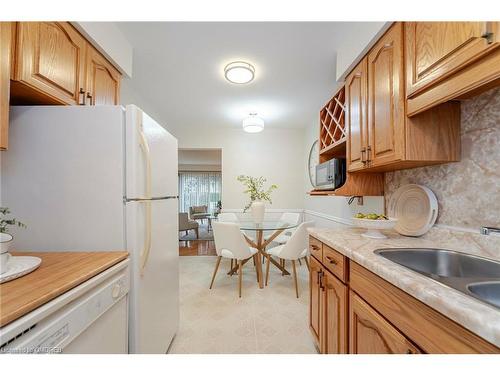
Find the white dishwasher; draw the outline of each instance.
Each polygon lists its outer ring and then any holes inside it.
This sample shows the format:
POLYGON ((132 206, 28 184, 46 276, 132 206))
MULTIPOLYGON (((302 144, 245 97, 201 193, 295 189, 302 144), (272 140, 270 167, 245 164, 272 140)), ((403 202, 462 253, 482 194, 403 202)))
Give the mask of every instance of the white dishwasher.
POLYGON ((72 353, 76 354, 105 353, 113 354, 118 353, 128 353, 128 296, 130 285, 129 260, 126 259, 65 293, 4 327, 0 328, 0 353, 72 353))

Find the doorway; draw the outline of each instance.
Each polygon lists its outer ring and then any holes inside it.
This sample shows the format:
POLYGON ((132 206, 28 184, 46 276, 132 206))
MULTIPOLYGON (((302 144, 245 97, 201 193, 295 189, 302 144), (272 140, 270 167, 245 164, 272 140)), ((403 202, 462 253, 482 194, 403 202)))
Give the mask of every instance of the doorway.
POLYGON ((179 149, 178 159, 179 187, 179 252, 180 256, 209 255, 215 255, 215 247, 213 239, 213 232, 211 226, 211 221, 219 213, 222 203, 222 149, 179 149))

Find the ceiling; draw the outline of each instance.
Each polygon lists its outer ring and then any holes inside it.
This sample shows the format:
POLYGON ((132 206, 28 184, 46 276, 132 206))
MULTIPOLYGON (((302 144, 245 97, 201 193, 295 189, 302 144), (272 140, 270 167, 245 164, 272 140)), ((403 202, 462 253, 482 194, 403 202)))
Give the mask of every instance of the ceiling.
POLYGON ((250 112, 257 112, 266 122, 266 127, 304 128, 317 120, 319 109, 332 96, 335 86, 336 46, 348 27, 354 24, 334 22, 323 23, 317 22, 220 23, 168 22, 124 22, 117 25, 134 48, 133 76, 128 84, 139 97, 148 103, 169 127, 240 127, 242 119, 250 112), (237 60, 246 61, 254 65, 256 70, 256 79, 247 85, 235 85, 225 81, 223 69, 226 64, 237 60))

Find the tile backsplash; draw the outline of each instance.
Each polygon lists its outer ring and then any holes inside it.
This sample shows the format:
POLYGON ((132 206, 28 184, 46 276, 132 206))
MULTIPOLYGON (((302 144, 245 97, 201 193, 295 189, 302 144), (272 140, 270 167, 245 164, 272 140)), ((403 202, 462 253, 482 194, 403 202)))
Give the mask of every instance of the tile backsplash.
POLYGON ((392 193, 400 186, 409 183, 421 184, 428 187, 436 194, 439 204, 438 224, 473 230, 477 230, 482 226, 493 226, 500 227, 500 88, 495 88, 471 99, 461 102, 461 130, 462 156, 460 162, 385 173, 385 198, 387 203, 392 193))

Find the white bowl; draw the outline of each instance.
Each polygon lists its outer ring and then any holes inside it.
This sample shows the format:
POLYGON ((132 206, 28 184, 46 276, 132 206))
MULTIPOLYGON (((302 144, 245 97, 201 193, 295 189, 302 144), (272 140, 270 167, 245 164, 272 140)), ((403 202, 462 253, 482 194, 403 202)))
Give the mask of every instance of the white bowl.
POLYGON ((354 225, 361 228, 367 229, 367 232, 361 234, 363 237, 377 239, 384 239, 388 237, 380 232, 380 230, 386 230, 394 228, 397 222, 397 219, 393 218, 384 219, 380 220, 364 219, 360 218, 353 218, 352 220, 354 225))

